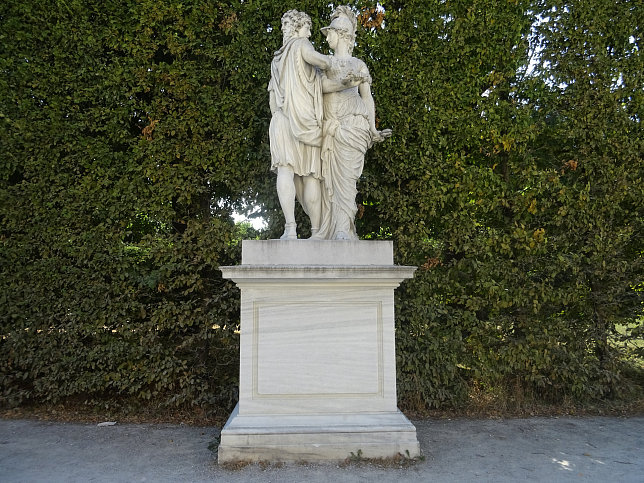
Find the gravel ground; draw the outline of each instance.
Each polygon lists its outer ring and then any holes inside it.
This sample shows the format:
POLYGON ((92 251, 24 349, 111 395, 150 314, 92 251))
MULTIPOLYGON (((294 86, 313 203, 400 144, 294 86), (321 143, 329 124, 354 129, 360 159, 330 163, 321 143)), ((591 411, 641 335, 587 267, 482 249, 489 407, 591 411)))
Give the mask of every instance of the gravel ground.
POLYGON ((355 482, 359 481, 398 482, 438 482, 471 481, 483 482, 552 481, 644 482, 644 417, 617 418, 611 417, 562 417, 497 420, 471 420, 467 419, 414 421, 424 456, 422 460, 405 465, 356 462, 343 465, 324 464, 250 465, 235 469, 218 466, 212 449, 219 437, 219 428, 176 425, 127 424, 101 427, 94 424, 57 423, 28 420, 0 420, 0 481, 5 482, 115 482, 214 481, 237 482, 355 482))

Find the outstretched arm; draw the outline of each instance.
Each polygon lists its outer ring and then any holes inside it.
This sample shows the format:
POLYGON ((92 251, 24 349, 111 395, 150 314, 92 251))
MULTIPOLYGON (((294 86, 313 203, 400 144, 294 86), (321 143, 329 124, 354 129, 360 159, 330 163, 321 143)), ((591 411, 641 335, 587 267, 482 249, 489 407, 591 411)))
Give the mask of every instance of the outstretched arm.
POLYGON ((367 108, 369 120, 370 129, 372 136, 373 142, 381 142, 392 134, 392 130, 388 129, 378 131, 375 124, 375 104, 371 92, 369 82, 364 82, 360 84, 359 89, 360 95, 367 108))

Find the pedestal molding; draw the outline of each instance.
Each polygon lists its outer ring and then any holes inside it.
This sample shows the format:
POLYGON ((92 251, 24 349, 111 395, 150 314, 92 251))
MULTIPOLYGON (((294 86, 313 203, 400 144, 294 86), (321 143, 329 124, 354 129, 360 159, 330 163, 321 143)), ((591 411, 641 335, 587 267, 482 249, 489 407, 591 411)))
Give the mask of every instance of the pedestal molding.
POLYGON ((358 265, 346 266, 324 265, 257 265, 220 266, 223 277, 242 282, 253 280, 259 281, 265 279, 279 279, 279 282, 285 283, 291 281, 296 281, 300 284, 303 279, 313 282, 329 279, 336 280, 361 280, 376 282, 395 281, 398 285, 404 280, 413 277, 416 267, 407 266, 377 265, 358 265))

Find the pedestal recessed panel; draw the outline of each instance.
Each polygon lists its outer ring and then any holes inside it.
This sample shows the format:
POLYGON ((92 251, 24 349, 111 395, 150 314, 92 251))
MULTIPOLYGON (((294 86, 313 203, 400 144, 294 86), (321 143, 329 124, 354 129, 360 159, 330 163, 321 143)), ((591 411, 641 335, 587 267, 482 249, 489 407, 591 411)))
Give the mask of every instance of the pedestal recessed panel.
POLYGON ((254 312, 253 383, 253 399, 276 397, 285 398, 383 396, 383 375, 382 310, 380 302, 359 302, 333 303, 308 301, 304 303, 256 303, 254 312))

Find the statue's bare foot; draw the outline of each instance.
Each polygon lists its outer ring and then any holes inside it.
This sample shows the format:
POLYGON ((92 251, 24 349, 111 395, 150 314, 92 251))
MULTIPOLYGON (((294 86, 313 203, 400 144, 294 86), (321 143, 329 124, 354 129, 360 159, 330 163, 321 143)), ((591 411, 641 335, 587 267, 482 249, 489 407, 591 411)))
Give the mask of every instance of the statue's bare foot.
POLYGON ((346 232, 342 231, 339 231, 335 233, 334 238, 336 240, 350 240, 350 238, 346 232))
POLYGON ((295 223, 286 223, 285 225, 285 229, 283 235, 279 238, 282 240, 296 240, 297 238, 296 225, 295 223))

